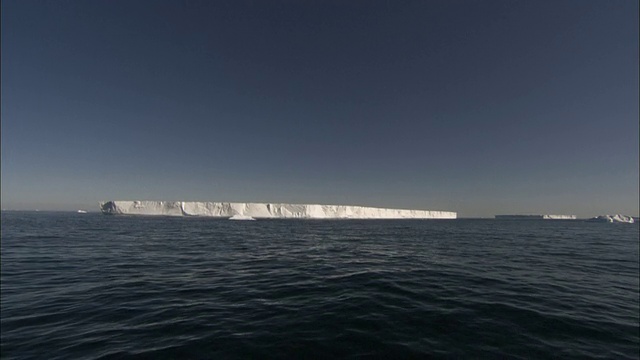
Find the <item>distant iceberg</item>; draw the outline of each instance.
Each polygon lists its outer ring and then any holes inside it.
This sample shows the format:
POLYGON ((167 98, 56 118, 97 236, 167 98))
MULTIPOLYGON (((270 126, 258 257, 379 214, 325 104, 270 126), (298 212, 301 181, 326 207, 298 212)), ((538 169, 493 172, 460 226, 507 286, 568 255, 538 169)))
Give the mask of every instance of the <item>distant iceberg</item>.
POLYGON ((276 203, 241 203, 219 202, 193 202, 171 201, 108 201, 99 204, 102 214, 144 215, 185 216, 220 217, 229 218, 238 215, 255 218, 286 218, 309 219, 457 219, 457 213, 448 211, 413 210, 403 209, 391 209, 345 205, 290 204, 276 203))
POLYGON ((559 215, 542 214, 538 215, 495 215, 495 219, 510 220, 573 220, 577 219, 576 215, 559 215))
POLYGON ((597 216, 588 220, 588 221, 599 222, 620 223, 633 223, 636 221, 632 218, 634 217, 618 214, 614 214, 616 215, 605 215, 597 216))

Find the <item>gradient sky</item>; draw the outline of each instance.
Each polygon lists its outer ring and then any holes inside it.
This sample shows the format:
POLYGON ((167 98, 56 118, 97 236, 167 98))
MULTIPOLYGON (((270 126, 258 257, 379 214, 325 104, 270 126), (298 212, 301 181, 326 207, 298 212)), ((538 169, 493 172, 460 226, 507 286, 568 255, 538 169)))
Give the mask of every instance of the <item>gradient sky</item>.
POLYGON ((520 213, 554 213, 590 216, 615 212, 638 216, 639 182, 638 0, 506 1, 129 1, 54 1, 2 0, 2 153, 2 209, 98 210, 97 201, 118 199, 236 201, 344 204, 457 211, 464 217, 520 213))

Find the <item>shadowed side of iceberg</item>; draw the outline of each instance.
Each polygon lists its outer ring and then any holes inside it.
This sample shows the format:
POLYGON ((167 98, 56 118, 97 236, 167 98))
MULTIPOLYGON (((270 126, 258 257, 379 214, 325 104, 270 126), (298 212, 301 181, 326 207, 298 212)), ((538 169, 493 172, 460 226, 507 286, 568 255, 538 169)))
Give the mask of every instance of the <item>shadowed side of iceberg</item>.
POLYGON ((120 214, 143 215, 155 215, 178 216, 183 216, 182 202, 162 201, 109 201, 100 203, 101 212, 104 214, 108 214, 115 215, 120 214))

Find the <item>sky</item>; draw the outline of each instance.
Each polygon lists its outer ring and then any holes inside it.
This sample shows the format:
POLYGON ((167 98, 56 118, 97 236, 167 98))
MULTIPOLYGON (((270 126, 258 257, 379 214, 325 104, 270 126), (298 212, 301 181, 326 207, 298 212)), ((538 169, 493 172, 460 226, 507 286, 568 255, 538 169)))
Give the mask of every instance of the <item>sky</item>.
POLYGON ((457 211, 460 217, 490 217, 496 214, 575 214, 582 217, 616 213, 639 215, 639 113, 638 0, 351 1, 144 1, 140 0, 58 1, 3 0, 1 19, 1 200, 3 209, 98 210, 99 200, 162 200, 313 203, 457 211))

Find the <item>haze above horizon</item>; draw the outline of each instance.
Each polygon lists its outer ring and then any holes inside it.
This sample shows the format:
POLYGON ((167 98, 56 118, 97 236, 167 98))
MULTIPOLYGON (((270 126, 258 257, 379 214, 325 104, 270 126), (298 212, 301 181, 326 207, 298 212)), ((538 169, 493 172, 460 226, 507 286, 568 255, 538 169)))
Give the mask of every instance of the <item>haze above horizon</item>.
POLYGON ((3 209, 96 210, 99 200, 170 200, 341 204, 394 208, 457 211, 460 217, 491 217, 496 214, 573 214, 583 217, 616 213, 639 216, 638 1, 488 1, 272 1, 64 1, 2 0, 1 200, 3 209))

